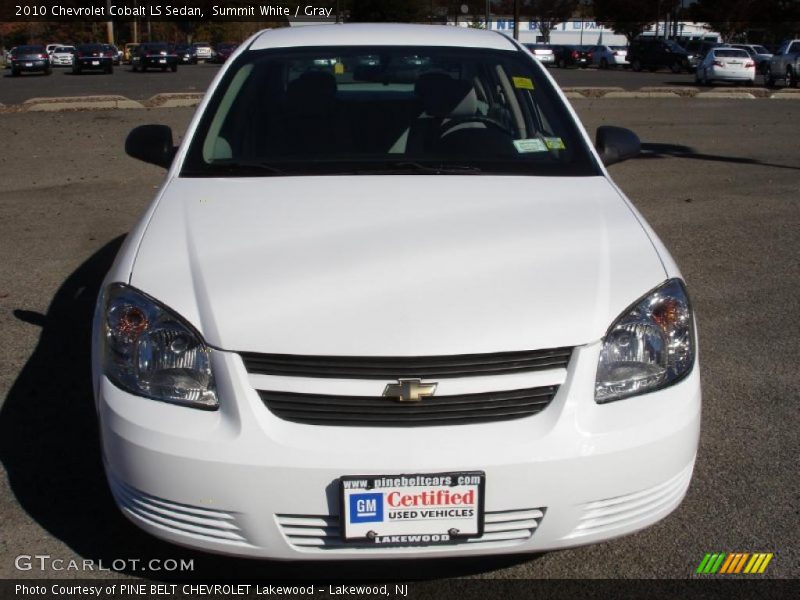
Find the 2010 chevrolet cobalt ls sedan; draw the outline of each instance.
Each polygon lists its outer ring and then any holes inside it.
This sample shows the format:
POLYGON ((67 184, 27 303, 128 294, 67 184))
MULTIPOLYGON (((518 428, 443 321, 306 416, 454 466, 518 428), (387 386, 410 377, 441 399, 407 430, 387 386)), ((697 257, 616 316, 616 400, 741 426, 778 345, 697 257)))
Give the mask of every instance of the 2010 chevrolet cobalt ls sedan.
POLYGON ((107 478, 119 507, 136 525, 165 540, 214 552, 281 559, 327 559, 465 555, 539 551, 601 541, 647 527, 678 507, 690 482, 698 441, 701 399, 694 317, 681 274, 658 238, 610 179, 604 166, 632 156, 640 149, 637 136, 622 128, 600 127, 594 147, 548 73, 526 49, 504 35, 451 27, 396 25, 346 25, 278 29, 257 34, 240 47, 216 78, 177 150, 168 127, 151 125, 134 129, 125 144, 130 155, 170 169, 151 206, 128 237, 103 286, 95 318, 93 376, 107 478))

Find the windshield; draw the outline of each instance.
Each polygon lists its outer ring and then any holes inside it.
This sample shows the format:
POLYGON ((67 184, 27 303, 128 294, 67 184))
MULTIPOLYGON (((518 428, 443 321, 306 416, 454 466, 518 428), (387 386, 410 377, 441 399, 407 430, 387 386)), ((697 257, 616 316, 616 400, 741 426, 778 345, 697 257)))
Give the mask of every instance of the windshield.
POLYGON ((489 173, 598 175, 598 170, 575 123, 548 80, 529 55, 516 51, 499 51, 470 48, 386 47, 354 47, 279 49, 246 52, 237 59, 218 86, 191 142, 182 176, 235 176, 352 173, 489 173))

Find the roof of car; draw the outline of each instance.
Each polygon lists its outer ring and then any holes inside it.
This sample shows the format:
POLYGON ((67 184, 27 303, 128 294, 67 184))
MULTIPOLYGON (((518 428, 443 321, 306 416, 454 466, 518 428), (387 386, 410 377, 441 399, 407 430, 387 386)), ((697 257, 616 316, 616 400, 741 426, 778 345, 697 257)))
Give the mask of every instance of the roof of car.
POLYGON ((254 40, 249 49, 256 50, 281 47, 382 45, 387 46, 432 46, 475 47, 502 50, 516 50, 515 46, 506 35, 469 28, 437 25, 385 24, 332 24, 309 26, 279 28, 264 31, 254 40))

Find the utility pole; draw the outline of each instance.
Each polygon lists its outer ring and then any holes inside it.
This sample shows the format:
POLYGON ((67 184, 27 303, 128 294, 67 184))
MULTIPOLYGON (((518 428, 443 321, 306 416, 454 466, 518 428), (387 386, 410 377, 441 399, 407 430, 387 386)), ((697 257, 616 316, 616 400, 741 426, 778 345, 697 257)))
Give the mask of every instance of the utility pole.
MULTIPOLYGON (((106 25, 107 27, 107 42, 110 44, 114 44, 114 30, 113 21, 109 20, 106 25)), ((111 2, 110 0, 106 0, 106 7, 107 13, 110 17, 110 10, 111 2)))
POLYGON ((520 10, 520 0, 514 0, 514 21, 513 36, 515 40, 519 41, 519 32, 520 10))
POLYGON ((492 29, 491 28, 491 24, 490 5, 490 0, 486 0, 485 5, 485 27, 487 31, 492 29))

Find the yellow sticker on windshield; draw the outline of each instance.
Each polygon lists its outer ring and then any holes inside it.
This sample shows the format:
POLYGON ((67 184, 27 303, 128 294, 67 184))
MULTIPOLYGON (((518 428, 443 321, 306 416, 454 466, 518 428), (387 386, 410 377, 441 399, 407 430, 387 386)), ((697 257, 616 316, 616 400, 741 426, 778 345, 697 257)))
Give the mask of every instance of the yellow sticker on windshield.
POLYGON ((531 79, 526 77, 518 77, 514 76, 516 77, 512 77, 513 83, 516 88, 521 89, 534 90, 534 85, 531 79))
POLYGON ((338 63, 337 61, 334 66, 334 73, 338 75, 338 74, 342 74, 345 72, 345 68, 343 63, 338 63))
POLYGON ((565 145, 560 137, 545 137, 544 140, 547 148, 555 150, 565 150, 565 145))

